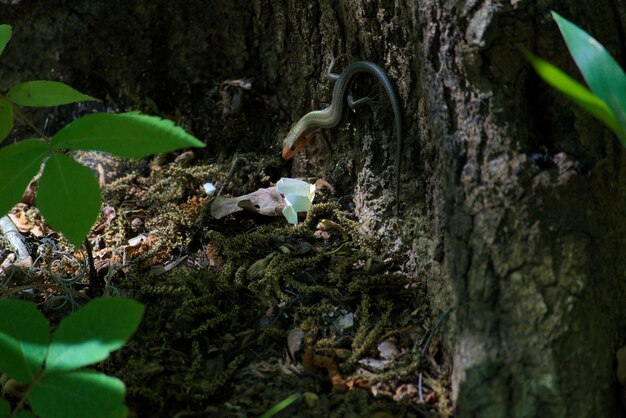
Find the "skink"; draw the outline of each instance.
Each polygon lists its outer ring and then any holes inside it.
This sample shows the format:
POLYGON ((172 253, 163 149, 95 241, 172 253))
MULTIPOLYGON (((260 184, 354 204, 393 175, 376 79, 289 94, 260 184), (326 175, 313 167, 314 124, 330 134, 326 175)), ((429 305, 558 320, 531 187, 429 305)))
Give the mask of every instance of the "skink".
POLYGON ((323 110, 313 111, 303 116, 291 129, 283 141, 282 157, 287 160, 292 158, 306 146, 320 129, 332 128, 338 125, 342 118, 344 110, 344 104, 360 104, 360 101, 366 102, 368 98, 352 101, 349 93, 349 89, 356 75, 364 72, 373 75, 382 86, 389 98, 394 115, 395 134, 396 138, 395 173, 396 180, 395 189, 396 196, 395 209, 396 217, 399 213, 400 169, 402 145, 402 118, 400 104, 391 82, 383 69, 377 64, 367 61, 358 61, 351 64, 342 71, 339 75, 331 73, 335 61, 333 57, 327 76, 336 82, 332 94, 332 103, 323 110))

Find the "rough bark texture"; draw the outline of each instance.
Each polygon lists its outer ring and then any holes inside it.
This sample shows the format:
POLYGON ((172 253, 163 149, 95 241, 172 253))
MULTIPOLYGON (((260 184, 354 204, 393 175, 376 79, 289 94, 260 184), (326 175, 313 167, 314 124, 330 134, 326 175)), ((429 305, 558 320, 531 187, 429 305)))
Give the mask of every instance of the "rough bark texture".
POLYGON ((419 20, 430 22, 424 36, 425 76, 431 112, 439 117, 433 122, 433 137, 441 141, 437 175, 441 180, 438 225, 444 236, 443 275, 452 283, 458 307, 455 335, 453 388, 458 395, 459 416, 614 416, 617 412, 614 351, 623 342, 626 257, 626 154, 617 140, 537 79, 515 49, 516 42, 533 48, 540 55, 575 73, 548 10, 554 8, 587 28, 618 57, 623 50, 624 16, 617 14, 618 2, 563 7, 556 3, 514 2, 492 2, 442 3, 433 1, 420 4, 419 20))
POLYGON ((622 64, 626 63, 625 14, 619 0, 571 3, 552 1, 416 1, 366 0, 187 1, 183 4, 161 1, 43 1, 0 5, 2 20, 14 25, 14 39, 2 57, 4 87, 26 79, 60 79, 122 107, 130 106, 173 117, 209 144, 205 158, 251 151, 278 155, 280 141, 292 122, 303 114, 329 103, 331 86, 323 77, 330 52, 378 62, 388 71, 396 86, 406 114, 401 221, 393 219, 393 155, 392 116, 386 100, 351 117, 349 127, 328 131, 295 165, 296 174, 326 176, 345 194, 356 188, 354 199, 365 233, 382 237, 381 244, 406 255, 405 269, 427 280, 434 313, 455 306, 446 330, 454 370, 452 384, 458 403, 458 415, 488 417, 615 416, 619 410, 614 351, 625 342, 626 308, 626 153, 615 138, 533 75, 514 45, 520 42, 570 73, 577 74, 548 11, 553 8, 584 27, 606 45, 622 64), (253 91, 241 92, 217 88, 224 80, 254 77, 253 91))

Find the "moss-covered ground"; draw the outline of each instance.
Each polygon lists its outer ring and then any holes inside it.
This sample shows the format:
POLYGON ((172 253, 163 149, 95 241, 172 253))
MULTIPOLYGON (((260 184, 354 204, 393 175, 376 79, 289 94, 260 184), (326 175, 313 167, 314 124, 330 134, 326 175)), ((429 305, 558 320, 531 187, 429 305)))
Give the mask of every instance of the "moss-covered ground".
MULTIPOLYGON (((201 185, 209 180, 238 195, 272 185, 276 162, 249 155, 210 164, 196 160, 192 153, 162 157, 124 167, 89 157, 83 160, 102 178, 105 208, 99 224, 90 235, 98 277, 106 283, 105 294, 130 296, 146 305, 145 318, 131 342, 97 367, 124 380, 128 389, 127 402, 134 417, 256 417, 294 393, 299 398, 276 416, 291 417, 401 417, 449 415, 448 372, 444 367, 436 333, 443 318, 430 318, 423 284, 417 276, 398 271, 401 261, 387 253, 375 253, 376 244, 359 235, 358 220, 347 205, 341 206, 332 197, 318 196, 311 212, 296 226, 288 225, 282 217, 263 217, 246 211, 217 220, 210 216, 211 197, 204 193, 201 185)), ((83 266, 84 252, 74 252, 60 236, 46 228, 35 208, 22 205, 13 212, 23 220, 24 235, 40 255, 31 270, 6 276, 3 292, 16 294, 28 288, 31 296, 54 321, 85 301, 87 274, 83 266)))

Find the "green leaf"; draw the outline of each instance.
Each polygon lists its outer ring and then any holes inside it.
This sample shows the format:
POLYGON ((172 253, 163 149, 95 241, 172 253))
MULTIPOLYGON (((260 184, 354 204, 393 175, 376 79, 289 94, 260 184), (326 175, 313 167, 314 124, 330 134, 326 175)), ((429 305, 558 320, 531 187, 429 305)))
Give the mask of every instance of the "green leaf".
POLYGON ((10 101, 19 105, 37 107, 56 106, 84 101, 99 101, 98 99, 88 96, 61 82, 40 80, 20 83, 12 87, 9 91, 6 96, 10 101))
POLYGON ((539 58, 524 48, 520 48, 535 70, 541 78, 553 87, 563 93, 580 106, 602 122, 620 137, 621 133, 618 122, 613 113, 607 104, 581 84, 553 65, 546 61, 539 58))
POLYGON ((4 98, 0 98, 0 142, 5 139, 8 134, 9 134, 13 127, 13 107, 11 103, 4 98))
POLYGON ((97 150, 128 158, 140 158, 157 153, 169 152, 177 149, 189 147, 204 147, 204 144, 171 121, 152 116, 132 112, 121 114, 113 114, 101 113, 89 115, 74 121, 55 134, 52 139, 52 144, 57 147, 78 150, 97 150))
POLYGON ((99 298, 91 301, 80 310, 63 320, 60 324, 52 339, 46 362, 46 371, 52 371, 69 370, 79 368, 106 359, 111 352, 122 347, 136 330, 141 320, 144 309, 143 305, 133 300, 120 298, 99 298))
POLYGON ((0 185, 0 216, 5 215, 14 205, 20 201, 26 188, 31 180, 39 171, 43 162, 49 151, 48 145, 41 140, 32 139, 23 141, 0 148, 0 185))
MULTIPOLYGON (((579 27, 556 13, 552 12, 553 17, 558 25, 562 35, 574 60, 591 90, 608 105, 620 123, 619 129, 622 133, 626 132, 626 74, 614 59, 600 43, 579 27)), ((620 138, 625 139, 626 135, 622 134, 620 138)))
POLYGON ((262 414, 260 418, 269 418, 274 416, 283 410, 288 407, 293 403, 301 398, 301 394, 296 393, 291 395, 284 399, 262 414))
POLYGON ((45 318, 37 309, 34 303, 11 299, 0 300, 0 369, 10 377, 21 383, 29 383, 33 381, 42 365, 48 348, 49 338, 49 327, 48 322, 45 318))
POLYGON ((11 418, 37 418, 33 413, 29 411, 22 410, 20 411, 11 418))
POLYGON ((65 373, 53 373, 45 375, 43 379, 32 387, 29 398, 29 402, 34 412, 42 418, 120 418, 128 416, 128 410, 124 405, 125 387, 123 382, 119 379, 88 370, 65 373))
POLYGON ((0 26, 0 53, 1 55, 12 36, 12 27, 9 25, 3 24, 1 25, 0 26))
POLYGON ((4 399, 0 398, 0 418, 8 418, 10 415, 10 406, 8 402, 4 399))
POLYGON ((53 152, 47 162, 39 182, 37 197, 37 204, 47 223, 53 228, 61 232, 75 247, 79 247, 82 240, 86 237, 97 218, 101 208, 101 197, 98 183, 92 171, 88 168, 80 164, 73 159, 57 152, 53 152))

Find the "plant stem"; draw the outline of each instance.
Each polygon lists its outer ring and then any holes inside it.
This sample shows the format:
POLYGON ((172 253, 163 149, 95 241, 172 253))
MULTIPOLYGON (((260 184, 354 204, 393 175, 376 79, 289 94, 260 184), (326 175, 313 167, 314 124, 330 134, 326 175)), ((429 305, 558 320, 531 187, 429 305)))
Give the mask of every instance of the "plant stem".
POLYGON ((39 383, 43 378, 46 372, 41 368, 40 368, 34 381, 30 383, 27 391, 21 397, 18 403, 11 413, 9 417, 14 417, 21 410, 28 398, 33 387, 39 383))
POLYGON ((28 395, 30 391, 30 388, 29 391, 21 397, 18 403, 14 409, 11 413, 10 417, 14 417, 22 408, 28 397, 28 395))
POLYGON ((46 136, 44 134, 40 129, 36 127, 32 121, 19 110, 18 109, 18 108, 14 106, 13 110, 18 117, 27 124, 30 128, 34 130, 36 134, 40 136, 44 141, 48 142, 49 138, 46 136))
POLYGON ((86 237, 83 242, 85 248, 87 253, 89 270, 89 293, 94 297, 97 290, 99 294, 100 290, 104 289, 104 280, 98 280, 97 274, 94 263, 92 248, 90 243, 88 237, 86 237))
POLYGON ((0 98, 4 99, 10 102, 12 105, 14 113, 24 122, 40 137, 45 141, 48 142, 49 138, 38 128, 34 124, 29 118, 20 111, 18 107, 5 97, 4 95, 0 94, 0 98))

